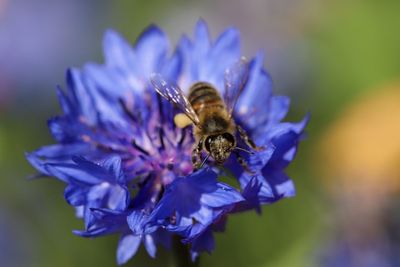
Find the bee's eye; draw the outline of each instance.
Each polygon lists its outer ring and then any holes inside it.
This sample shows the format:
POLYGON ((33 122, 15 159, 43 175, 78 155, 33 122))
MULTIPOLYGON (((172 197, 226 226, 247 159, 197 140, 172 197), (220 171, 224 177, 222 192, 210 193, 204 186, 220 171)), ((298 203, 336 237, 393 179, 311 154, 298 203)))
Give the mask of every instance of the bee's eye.
POLYGON ((212 142, 212 137, 210 136, 206 138, 205 143, 205 147, 207 151, 210 151, 210 147, 212 142))
POLYGON ((224 133, 222 136, 232 144, 236 143, 235 142, 234 136, 232 134, 228 133, 224 133))

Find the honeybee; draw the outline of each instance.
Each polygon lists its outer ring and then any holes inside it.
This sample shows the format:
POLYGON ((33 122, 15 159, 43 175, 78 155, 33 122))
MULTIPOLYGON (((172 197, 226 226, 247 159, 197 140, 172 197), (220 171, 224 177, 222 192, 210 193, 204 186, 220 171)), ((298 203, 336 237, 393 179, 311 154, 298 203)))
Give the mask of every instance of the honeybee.
POLYGON ((192 153, 192 161, 194 169, 200 169, 211 155, 217 165, 222 165, 229 157, 233 153, 235 154, 239 163, 243 166, 245 170, 249 170, 245 161, 239 154, 238 150, 244 151, 252 154, 252 152, 243 148, 237 147, 236 132, 238 132, 242 140, 250 147, 254 150, 260 150, 248 136, 242 127, 236 124, 232 116, 236 102, 248 79, 248 63, 245 58, 241 58, 240 60, 225 70, 225 74, 224 78, 225 88, 223 99, 216 88, 212 84, 201 81, 195 83, 190 87, 188 97, 186 97, 181 89, 175 84, 168 82, 159 74, 151 74, 151 82, 158 94, 177 106, 183 113, 176 115, 174 119, 176 126, 183 128, 193 123, 193 133, 195 142, 192 153), (203 161, 202 156, 203 149, 208 153, 203 161))

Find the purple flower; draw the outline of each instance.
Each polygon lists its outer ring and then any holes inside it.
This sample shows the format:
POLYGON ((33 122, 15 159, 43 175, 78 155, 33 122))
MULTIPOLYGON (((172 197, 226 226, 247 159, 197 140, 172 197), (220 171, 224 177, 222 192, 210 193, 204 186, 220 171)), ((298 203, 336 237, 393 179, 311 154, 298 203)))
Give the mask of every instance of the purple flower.
POLYGON ((57 144, 46 146, 27 154, 27 159, 41 174, 54 177, 66 183, 65 197, 68 203, 76 208, 77 216, 83 218, 85 225, 84 230, 73 232, 84 237, 91 237, 117 233, 121 235, 117 251, 117 260, 119 264, 125 263, 135 254, 140 244, 144 245, 150 256, 155 257, 157 245, 170 246, 172 235, 179 235, 184 243, 191 244, 192 259, 203 251, 211 252, 214 247, 213 232, 223 231, 229 214, 250 209, 260 210, 260 205, 274 202, 284 197, 292 197, 295 192, 293 183, 283 171, 293 159, 308 118, 298 123, 281 122, 288 110, 289 100, 285 97, 271 95, 271 79, 262 67, 263 58, 261 53, 249 62, 249 78, 233 113, 234 121, 245 129, 257 145, 266 147, 252 155, 243 154, 252 172, 244 171, 232 155, 225 165, 239 182, 240 189, 220 182, 217 176, 224 171, 206 165, 203 169, 193 172, 191 156, 194 141, 190 127, 182 130, 174 125, 173 117, 179 111, 167 101, 159 96, 149 82, 151 73, 157 73, 179 85, 184 90, 188 90, 190 84, 197 81, 205 81, 212 84, 223 94, 225 70, 240 58, 239 32, 233 28, 226 30, 214 43, 209 36, 207 26, 202 20, 196 25, 194 41, 184 36, 180 41, 175 52, 170 56, 169 42, 164 33, 156 27, 149 27, 132 47, 115 32, 107 31, 104 40, 105 65, 87 64, 82 70, 72 69, 67 72, 67 90, 58 89, 58 95, 63 114, 49 120, 49 128, 57 144))

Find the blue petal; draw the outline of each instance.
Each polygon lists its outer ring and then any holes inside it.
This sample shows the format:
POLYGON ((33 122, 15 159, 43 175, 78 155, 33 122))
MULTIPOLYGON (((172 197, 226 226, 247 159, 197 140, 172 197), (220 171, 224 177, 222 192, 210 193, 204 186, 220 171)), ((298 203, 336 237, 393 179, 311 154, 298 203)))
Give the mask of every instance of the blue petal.
POLYGON ((233 203, 239 202, 244 200, 240 193, 235 189, 225 184, 219 183, 218 184, 219 189, 215 190, 212 194, 203 194, 200 199, 201 202, 205 205, 216 208, 217 207, 221 207, 230 205, 233 203))
POLYGON ((166 36, 162 30, 155 26, 150 26, 142 33, 137 42, 135 48, 136 52, 138 56, 138 61, 140 64, 140 68, 142 72, 143 77, 148 77, 153 72, 160 72, 160 67, 165 59, 169 49, 169 44, 168 40, 166 36))
POLYGON ((192 242, 191 250, 192 254, 192 260, 194 261, 197 256, 200 252, 206 251, 210 253, 214 250, 215 246, 215 242, 213 236, 212 231, 209 229, 202 234, 192 242))
MULTIPOLYGON (((88 160, 83 157, 77 156, 75 156, 71 158, 76 164, 76 165, 85 170, 91 174, 102 179, 103 180, 113 180, 111 179, 107 179, 114 174, 109 172, 104 168, 105 167, 88 160)), ((106 163, 109 159, 110 160, 115 158, 115 156, 111 156, 110 158, 105 161, 106 163)))
MULTIPOLYGON (((300 135, 292 131, 279 135, 272 139, 272 143, 275 149, 272 155, 264 168, 277 170, 278 169, 283 169, 287 167, 290 162, 285 159, 285 155, 289 150, 291 154, 294 147, 296 148, 300 140, 300 135)), ((292 157, 290 160, 294 159, 292 157)))
POLYGON ((290 98, 285 96, 272 96, 271 99, 270 104, 271 106, 269 114, 269 118, 268 120, 270 124, 273 123, 279 123, 286 115, 289 109, 290 103, 290 98))
POLYGON ((133 206, 137 209, 153 209, 157 201, 157 197, 160 192, 161 188, 160 187, 160 182, 158 181, 157 180, 155 176, 152 176, 147 179, 145 184, 143 185, 135 196, 133 200, 133 206))
POLYGON ((149 234, 144 236, 144 240, 143 240, 145 248, 148 253, 150 257, 155 258, 157 250, 157 248, 155 242, 155 241, 152 235, 149 234))
POLYGON ((68 203, 73 206, 80 206, 86 204, 86 195, 88 191, 88 188, 86 188, 79 186, 71 184, 70 184, 65 188, 64 195, 64 196, 68 203))
POLYGON ((240 57, 240 38, 239 31, 235 28, 230 28, 221 34, 213 46, 210 50, 207 56, 208 60, 206 61, 207 67, 207 71, 203 75, 205 76, 200 76, 199 79, 211 82, 215 86, 222 92, 224 88, 224 74, 226 69, 234 64, 240 57))
POLYGON ((297 151, 296 147, 294 147, 290 149, 285 153, 284 152, 283 158, 284 160, 289 161, 289 162, 293 160, 295 156, 297 151))
POLYGON ((116 185, 110 187, 108 194, 107 208, 114 210, 125 210, 128 206, 130 198, 130 194, 127 188, 123 186, 116 185))
POLYGON ((45 166, 45 164, 41 158, 37 156, 37 155, 35 152, 31 153, 27 153, 26 151, 25 156, 26 158, 33 167, 43 174, 46 175, 50 176, 52 174, 49 174, 45 166))
POLYGON ((278 138, 283 135, 287 134, 290 132, 297 134, 299 140, 301 137, 305 127, 307 124, 309 120, 309 115, 306 115, 301 121, 297 123, 293 123, 285 122, 274 125, 268 128, 269 129, 260 127, 260 131, 264 136, 264 138, 270 139, 274 138, 278 138))
POLYGON ((92 230, 88 231, 74 230, 73 231, 74 234, 82 237, 89 238, 101 236, 112 233, 109 228, 110 227, 105 226, 101 226, 103 227, 96 228, 92 230))
POLYGON ((27 159, 31 165, 42 173, 51 176, 47 169, 47 163, 51 162, 55 163, 60 162, 70 162, 72 155, 80 154, 86 152, 91 151, 91 146, 87 144, 83 143, 76 143, 74 144, 57 144, 53 145, 45 146, 30 153, 24 153, 27 159))
POLYGON ((216 62, 223 60, 228 60, 228 62, 222 62, 220 63, 227 65, 223 68, 223 72, 231 64, 233 64, 240 56, 240 33, 237 29, 232 27, 226 30, 219 36, 214 45, 210 55, 212 59, 216 62))
POLYGON ((269 75, 262 69, 264 56, 261 52, 256 57, 250 64, 249 78, 243 91, 238 100, 236 107, 235 114, 241 125, 245 128, 253 131, 262 125, 266 125, 271 107, 270 101, 272 90, 272 81, 269 75))
POLYGON ((90 149, 90 145, 85 143, 74 143, 72 144, 57 144, 46 146, 44 146, 38 149, 33 152, 27 154, 32 154, 36 157, 41 158, 54 158, 66 160, 71 160, 73 154, 74 155, 81 154, 85 151, 91 150, 90 149))
POLYGON ((69 98, 60 87, 57 87, 57 94, 60 105, 64 113, 65 114, 73 117, 77 116, 77 110, 78 110, 75 104, 69 98))
POLYGON ((107 196, 112 186, 108 183, 104 182, 105 183, 101 183, 91 186, 89 191, 87 195, 87 206, 91 208, 105 208, 109 205, 107 205, 107 200, 108 200, 107 196))
POLYGON ((126 119, 121 109, 121 105, 116 98, 104 93, 98 88, 98 85, 91 77, 87 76, 84 82, 88 92, 91 94, 93 101, 92 105, 92 109, 96 111, 97 117, 102 123, 110 123, 115 126, 123 129, 127 129, 130 123, 126 119))
POLYGON ((117 250, 117 262, 120 266, 121 265, 125 263, 131 258, 135 255, 139 247, 141 240, 141 236, 133 235, 130 234, 122 236, 119 242, 117 250))
POLYGON ((75 207, 75 216, 78 218, 82 219, 84 216, 84 211, 85 207, 83 205, 75 207))
POLYGON ((196 40, 195 44, 196 48, 196 52, 200 54, 205 54, 208 49, 209 49, 211 44, 209 31, 208 28, 207 23, 202 19, 200 19, 197 23, 195 29, 195 40, 196 40))
POLYGON ((247 183, 244 187, 242 194, 246 201, 244 201, 240 203, 235 207, 235 211, 240 212, 254 208, 259 213, 261 213, 261 209, 260 204, 261 204, 259 195, 260 195, 262 184, 257 178, 258 177, 252 177, 247 183))
POLYGON ((266 148, 260 151, 256 152, 248 157, 248 165, 250 169, 251 170, 255 172, 259 171, 270 161, 272 157, 275 153, 276 148, 277 150, 276 144, 259 144, 265 146, 266 146, 266 148))
POLYGON ((276 185, 276 189, 278 193, 279 194, 286 198, 290 197, 294 197, 296 194, 296 190, 294 184, 292 180, 288 180, 280 184, 276 185))
POLYGON ((102 236, 119 232, 125 232, 127 228, 126 221, 126 212, 122 211, 117 211, 108 209, 104 209, 92 208, 85 207, 84 213, 85 227, 86 231, 80 231, 74 230, 74 234, 84 237, 93 237, 102 236))
POLYGON ((188 240, 195 237, 203 232, 207 226, 218 220, 219 216, 224 212, 230 211, 235 204, 244 200, 240 193, 230 186, 216 182, 216 173, 208 169, 204 168, 187 177, 175 179, 165 192, 162 198, 149 217, 147 227, 156 225, 165 227, 169 231, 175 232, 183 236, 188 240), (173 223, 170 219, 175 218, 173 223))
POLYGON ((51 164, 46 164, 46 169, 49 174, 56 177, 61 180, 67 183, 81 183, 90 185, 91 184, 97 184, 103 181, 95 174, 90 173, 87 169, 84 169, 79 166, 75 164, 67 163, 61 163, 53 164, 49 163, 51 164))
POLYGON ((129 70, 135 71, 135 56, 130 44, 119 34, 112 30, 108 30, 104 36, 103 42, 103 46, 106 63, 109 66, 129 70))
POLYGON ((279 194, 283 197, 291 197, 295 196, 296 192, 295 187, 293 182, 286 173, 282 170, 269 170, 266 167, 263 171, 263 175, 265 179, 272 187, 275 190, 275 194, 279 194))
MULTIPOLYGON (((256 181, 261 185, 258 194, 259 199, 263 199, 265 201, 261 201, 265 203, 276 201, 275 200, 275 199, 280 197, 279 195, 275 194, 273 189, 271 186, 262 175, 258 174, 254 175, 247 172, 244 172, 239 179, 242 188, 244 188, 248 187, 250 182, 251 183, 256 183, 256 181), (254 182, 253 179, 257 179, 254 182)), ((251 186, 257 188, 258 185, 250 185, 251 186)), ((253 193, 257 192, 254 189, 253 193)))
MULTIPOLYGON (((213 221, 213 210, 208 207, 204 205, 200 207, 200 208, 196 213, 192 214, 192 218, 193 218, 202 225, 206 225, 213 221)), ((231 204, 230 202, 229 204, 231 204)))
MULTIPOLYGON (((127 94, 127 91, 137 89, 137 87, 140 87, 140 84, 132 83, 136 79, 129 79, 132 77, 130 75, 125 73, 120 70, 112 68, 106 66, 90 63, 85 65, 84 69, 84 73, 95 83, 98 90, 104 94, 115 99, 125 98, 127 94)), ((129 69, 128 71, 133 71, 129 69)))
POLYGON ((129 226, 133 233, 133 234, 138 235, 142 234, 144 230, 143 228, 145 220, 147 218, 146 214, 142 211, 138 210, 134 210, 127 218, 127 222, 129 226))
POLYGON ((125 181, 125 176, 121 168, 121 165, 122 161, 120 156, 111 156, 104 161, 102 165, 103 165, 106 170, 114 176, 116 182, 120 184, 125 184, 126 180, 125 181))
POLYGON ((183 55, 181 51, 177 50, 172 56, 169 60, 167 64, 164 64, 164 65, 161 72, 164 76, 171 80, 178 80, 180 74, 181 74, 183 62, 183 55))
POLYGON ((75 129, 77 124, 63 117, 55 117, 48 120, 48 127, 51 133, 51 134, 58 142, 63 143, 71 143, 77 141, 78 141, 79 136, 77 136, 77 133, 82 132, 82 131, 75 129))
POLYGON ((99 220, 110 220, 116 222, 116 218, 121 219, 121 217, 125 217, 126 213, 121 211, 108 209, 100 208, 91 208, 91 211, 95 218, 99 220))
POLYGON ((93 108, 94 104, 92 97, 85 86, 83 82, 83 75, 79 70, 75 69, 70 69, 67 73, 67 80, 68 88, 72 96, 74 101, 76 102, 82 116, 89 124, 95 124, 97 121, 97 111, 93 108))

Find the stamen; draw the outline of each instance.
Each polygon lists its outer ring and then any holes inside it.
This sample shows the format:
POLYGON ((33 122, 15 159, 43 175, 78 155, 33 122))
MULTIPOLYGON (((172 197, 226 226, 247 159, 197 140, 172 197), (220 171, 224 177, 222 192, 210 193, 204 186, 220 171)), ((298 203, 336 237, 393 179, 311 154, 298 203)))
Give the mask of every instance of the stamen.
POLYGON ((119 98, 118 100, 124 112, 129 118, 130 119, 134 122, 137 122, 137 118, 135 116, 128 108, 125 102, 122 98, 119 98))
POLYGON ((148 156, 150 156, 150 153, 138 145, 136 144, 135 140, 132 140, 131 144, 134 148, 138 150, 144 154, 148 156))
POLYGON ((86 135, 82 135, 81 137, 84 142, 91 144, 95 146, 99 149, 109 152, 116 151, 118 151, 118 149, 113 148, 109 146, 103 144, 92 139, 90 136, 86 135))
POLYGON ((164 131, 162 127, 159 127, 159 132, 158 130, 159 136, 159 138, 162 151, 163 150, 165 149, 164 138, 164 131))
POLYGON ((178 146, 180 147, 185 139, 186 135, 186 129, 182 129, 181 133, 181 137, 179 141, 178 142, 178 146))
POLYGON ((159 107, 160 120, 163 125, 164 122, 164 117, 163 108, 162 104, 163 105, 161 97, 157 92, 156 97, 157 95, 158 109, 159 107))

